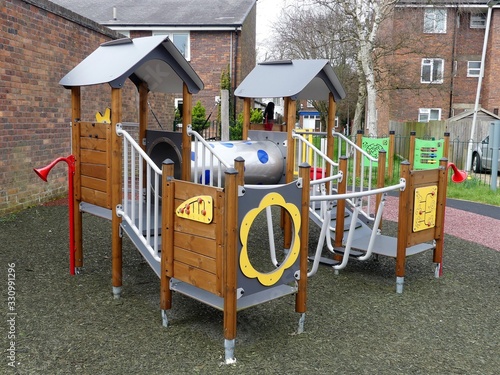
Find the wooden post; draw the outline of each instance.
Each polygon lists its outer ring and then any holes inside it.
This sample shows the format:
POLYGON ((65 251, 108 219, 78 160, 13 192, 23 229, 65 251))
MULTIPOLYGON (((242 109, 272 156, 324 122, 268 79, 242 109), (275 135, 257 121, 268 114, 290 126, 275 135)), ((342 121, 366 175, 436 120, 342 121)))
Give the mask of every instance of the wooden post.
POLYGON ((243 109, 243 117, 242 136, 242 140, 247 140, 248 138, 248 132, 250 125, 251 105, 251 99, 249 98, 244 98, 243 109))
POLYGON ((122 114, 122 93, 121 89, 112 88, 111 97, 111 110, 112 116, 111 123, 112 127, 111 136, 111 195, 112 221, 112 278, 113 294, 115 298, 119 298, 121 293, 122 281, 122 238, 120 234, 121 217, 116 214, 117 206, 122 203, 122 139, 116 133, 116 125, 121 122, 122 114))
POLYGON ((71 101, 72 105, 71 124, 72 149, 71 152, 75 159, 75 173, 73 177, 73 207, 75 208, 73 214, 73 231, 75 258, 75 270, 77 274, 83 266, 83 252, 82 229, 82 214, 79 209, 79 205, 81 201, 81 176, 80 135, 81 101, 81 88, 76 86, 71 88, 71 101))
POLYGON ((404 190, 400 191, 399 200, 399 205, 398 222, 396 264, 396 289, 397 293, 402 293, 405 273, 406 250, 407 245, 409 221, 412 220, 410 207, 413 203, 413 200, 411 196, 412 186, 410 164, 407 160, 401 163, 400 173, 400 177, 406 179, 406 186, 404 190))
POLYGON ((161 237, 162 243, 161 262, 160 285, 160 309, 165 310, 170 309, 172 304, 172 292, 170 288, 170 280, 173 275, 174 241, 174 226, 175 204, 175 183, 173 182, 174 170, 174 162, 169 159, 162 164, 162 222, 161 237))
POLYGON ((300 278, 298 281, 298 291, 296 297, 295 311, 299 313, 306 313, 307 291, 307 280, 308 258, 309 223, 309 210, 310 188, 310 166, 306 163, 304 163, 299 166, 299 175, 302 180, 301 218, 300 239, 300 253, 299 257, 300 278))
POLYGON ((285 131, 289 128, 287 128, 288 114, 288 108, 290 100, 291 100, 290 97, 284 97, 284 111, 283 118, 285 121, 285 128, 284 130, 282 125, 280 131, 285 131))
POLYGON ((224 296, 224 333, 226 353, 226 362, 234 360, 234 346, 236 335, 237 311, 237 299, 236 292, 237 286, 238 248, 237 244, 238 238, 238 194, 237 171, 233 168, 229 168, 225 173, 225 192, 224 196, 225 218, 225 237, 224 241, 225 245, 224 252, 224 288, 223 292, 224 296))
MULTIPOLYGON (((377 172, 378 170, 377 181, 377 188, 383 188, 385 185, 386 155, 386 151, 384 150, 380 150, 379 152, 378 163, 378 167, 377 172)), ((382 200, 382 193, 380 193, 376 195, 376 206, 375 215, 377 214, 380 203, 382 200)), ((383 228, 382 227, 382 220, 379 224, 379 229, 383 228)))
POLYGON ((443 153, 442 157, 448 159, 449 159, 449 148, 450 142, 449 140, 450 134, 449 132, 445 132, 444 134, 443 153))
POLYGON ((139 87, 139 131, 138 138, 139 144, 143 150, 146 150, 145 142, 148 123, 148 112, 149 114, 148 105, 148 89, 146 83, 141 83, 139 87))
MULTIPOLYGON (((294 151, 294 141, 292 136, 292 132, 294 127, 295 122, 296 104, 296 100, 288 100, 287 133, 287 145, 286 168, 286 183, 289 183, 293 181, 294 177, 293 170, 294 172, 294 162, 295 158, 294 151)), ((292 240, 292 227, 290 217, 289 215, 284 215, 283 219, 284 227, 284 249, 290 249, 292 240)))
POLYGON ((238 156, 238 157, 234 159, 234 167, 236 170, 238 174, 237 177, 237 183, 239 186, 243 186, 244 184, 244 166, 245 160, 240 156, 238 156))
MULTIPOLYGON (((334 247, 341 247, 342 245, 344 233, 344 227, 345 205, 345 199, 337 200, 336 211, 336 221, 335 236, 335 240, 334 247)), ((346 194, 347 178, 347 163, 348 159, 347 156, 341 156, 339 160, 339 170, 343 172, 342 181, 338 185, 338 194, 346 194)))
POLYGON ((392 184, 392 182, 394 174, 394 165, 395 145, 395 132, 396 131, 392 130, 389 133, 389 152, 388 159, 389 157, 388 163, 389 175, 388 177, 392 184))
POLYGON ((409 155, 409 157, 408 159, 410 164, 409 168, 412 169, 413 169, 414 165, 415 151, 415 142, 416 132, 411 130, 410 135, 409 155))
MULTIPOLYGON (((361 174, 362 155, 360 151, 356 151, 356 164, 355 166, 356 176, 360 176, 361 174)), ((362 148, 362 146, 363 130, 358 130, 356 136, 356 145, 360 148, 362 148)))
POLYGON ((188 90, 186 83, 183 83, 183 113, 182 142, 182 157, 181 170, 182 180, 186 181, 190 181, 191 177, 191 137, 187 133, 188 127, 192 122, 192 94, 188 90))
POLYGON ((440 277, 442 274, 443 250, 444 246, 444 225, 445 217, 446 195, 448 179, 447 180, 448 172, 448 159, 445 158, 440 159, 439 171, 436 214, 436 223, 434 237, 436 245, 433 254, 433 261, 436 265, 435 277, 440 277))

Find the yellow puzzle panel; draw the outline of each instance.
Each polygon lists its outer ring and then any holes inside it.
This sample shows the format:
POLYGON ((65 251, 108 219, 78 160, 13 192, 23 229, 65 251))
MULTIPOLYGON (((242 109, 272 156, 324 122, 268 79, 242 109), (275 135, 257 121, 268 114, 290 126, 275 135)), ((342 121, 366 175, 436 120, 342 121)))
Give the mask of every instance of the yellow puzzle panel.
POLYGON ((437 185, 432 186, 428 186, 415 189, 414 206, 413 228, 413 232, 416 232, 435 227, 437 202, 437 185))
POLYGON ((212 222, 213 216, 213 200, 211 196, 197 196, 187 200, 177 207, 176 212, 176 216, 191 220, 208 224, 212 222))

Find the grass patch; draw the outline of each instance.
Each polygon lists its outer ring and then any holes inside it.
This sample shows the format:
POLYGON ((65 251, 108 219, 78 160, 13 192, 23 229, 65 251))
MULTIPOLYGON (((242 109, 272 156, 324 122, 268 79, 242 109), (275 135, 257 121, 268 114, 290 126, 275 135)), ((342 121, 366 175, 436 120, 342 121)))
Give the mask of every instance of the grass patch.
POLYGON ((447 188, 447 197, 449 198, 465 200, 488 204, 491 205, 500 206, 500 190, 493 191, 489 185, 484 185, 479 179, 469 176, 464 182, 457 184, 450 181, 447 188))

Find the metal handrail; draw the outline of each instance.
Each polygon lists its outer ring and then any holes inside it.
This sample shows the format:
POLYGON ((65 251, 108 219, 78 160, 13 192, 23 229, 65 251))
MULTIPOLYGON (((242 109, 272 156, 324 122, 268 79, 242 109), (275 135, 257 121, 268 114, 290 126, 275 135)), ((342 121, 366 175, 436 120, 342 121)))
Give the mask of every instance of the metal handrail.
POLYGON ((159 245, 160 245, 160 235, 159 231, 160 225, 160 184, 162 171, 139 145, 131 135, 122 128, 121 124, 116 124, 116 134, 123 137, 123 192, 122 205, 117 210, 117 215, 121 216, 127 223, 154 259, 159 262, 161 261, 159 245), (146 166, 146 181, 144 181, 144 163, 146 166), (154 178, 154 184, 150 183, 154 178))
POLYGON ((187 134, 194 137, 194 150, 201 153, 201 160, 195 161, 192 168, 192 181, 197 183, 201 181, 201 184, 213 186, 222 187, 222 180, 223 170, 222 166, 226 169, 232 168, 233 166, 224 160, 222 156, 218 154, 214 148, 210 146, 210 143, 205 140, 201 135, 188 126, 187 134), (214 167, 217 168, 217 184, 214 186, 214 167), (202 172, 206 170, 211 170, 209 181, 206 181, 206 174, 202 172), (209 160, 207 163, 206 156, 207 151, 209 155, 209 160), (214 165, 214 157, 217 162, 215 166, 214 165), (201 142, 202 147, 198 147, 201 142), (201 161, 201 165, 197 164, 201 161))
POLYGON ((390 191, 397 190, 403 191, 406 187, 406 180, 402 177, 399 184, 384 187, 362 192, 352 192, 343 194, 327 195, 320 197, 314 197, 314 200, 321 201, 323 213, 321 231, 313 261, 313 265, 311 269, 308 273, 308 277, 312 276, 317 272, 322 251, 325 241, 330 252, 334 252, 334 248, 331 242, 330 231, 335 231, 330 226, 331 210, 327 206, 328 201, 343 199, 355 199, 355 205, 348 234, 344 251, 344 255, 341 264, 332 266, 336 270, 344 269, 347 264, 355 231, 356 221, 361 210, 360 208, 361 198, 371 195, 383 194, 383 198, 380 203, 374 221, 367 251, 364 255, 358 258, 360 260, 365 260, 369 258, 372 253, 376 235, 379 234, 378 228, 382 218, 383 211, 385 204, 385 194, 390 191))
MULTIPOLYGON (((372 184, 375 182, 373 176, 373 164, 379 160, 373 157, 343 134, 338 132, 332 131, 332 136, 338 138, 338 157, 340 158, 342 150, 342 142, 345 142, 346 146, 346 154, 353 158, 353 169, 351 172, 351 176, 347 175, 345 177, 349 180, 349 176, 351 181, 350 188, 351 191, 372 191, 372 184), (368 182, 367 186, 364 186, 365 174, 365 156, 368 161, 368 182), (358 163, 358 153, 362 159, 359 161, 360 167, 360 176, 356 175, 356 166, 358 163), (359 185, 357 185, 358 176, 360 181, 359 185)), ((372 221, 373 219, 370 214, 370 210, 373 204, 371 195, 368 195, 368 198, 364 201, 360 203, 354 202, 351 198, 347 198, 346 202, 353 208, 358 204, 361 210, 358 212, 368 220, 372 221)))

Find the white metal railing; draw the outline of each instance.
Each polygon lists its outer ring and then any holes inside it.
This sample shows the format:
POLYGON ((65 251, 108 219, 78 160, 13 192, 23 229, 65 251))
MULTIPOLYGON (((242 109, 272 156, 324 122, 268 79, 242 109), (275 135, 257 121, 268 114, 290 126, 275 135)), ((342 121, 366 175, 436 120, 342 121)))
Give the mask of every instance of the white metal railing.
MULTIPOLYGON (((375 164, 378 160, 369 154, 341 133, 333 131, 332 135, 337 141, 337 150, 338 158, 344 155, 351 160, 350 164, 351 166, 346 173, 347 189, 350 192, 357 192, 372 191, 376 186, 377 181, 373 171, 375 164), (359 164, 360 166, 359 170, 360 174, 358 176, 356 166, 359 164)), ((360 202, 355 201, 351 198, 347 198, 346 201, 352 208, 359 207, 359 214, 363 215, 367 220, 374 221, 373 212, 375 212, 375 204, 374 195, 370 194, 363 194, 360 202)))
POLYGON ((128 132, 123 129, 120 123, 116 127, 116 132, 119 136, 123 136, 123 193, 122 206, 117 210, 117 214, 125 220, 154 259, 159 262, 161 261, 160 252, 160 229, 161 211, 160 204, 162 171, 158 167, 144 151, 128 132))
MULTIPOLYGON (((317 148, 312 142, 312 136, 319 136, 324 137, 327 133, 317 132, 305 132, 307 133, 293 131, 292 136, 294 140, 295 152, 296 159, 294 165, 294 174, 298 176, 298 170, 301 163, 306 162, 311 166, 311 196, 329 195, 336 191, 337 183, 341 181, 343 177, 342 173, 338 168, 338 164, 328 157, 322 150, 317 148), (326 174, 327 165, 330 165, 330 172, 328 176, 326 174), (329 190, 327 192, 327 186, 329 186, 329 190)), ((310 205, 310 215, 316 216, 318 220, 322 220, 323 214, 323 206, 316 201, 312 201, 310 205)))
POLYGON ((354 201, 354 207, 349 230, 345 244, 344 252, 341 264, 332 267, 336 270, 343 269, 347 265, 356 228, 356 224, 361 208, 361 202, 368 196, 372 196, 374 200, 377 194, 383 194, 375 216, 368 246, 366 253, 362 256, 358 257, 359 260, 365 260, 369 258, 372 253, 376 235, 380 234, 378 229, 381 221, 385 202, 385 197, 387 192, 395 190, 404 190, 406 186, 406 180, 401 178, 399 184, 374 189, 370 191, 362 191, 318 197, 311 197, 312 200, 321 201, 321 204, 325 206, 320 235, 317 245, 312 268, 308 273, 308 277, 312 276, 317 272, 324 244, 326 243, 328 250, 333 253, 334 249, 331 239, 331 233, 335 230, 330 226, 331 214, 331 209, 327 204, 329 201, 342 199, 354 201))
POLYGON ((194 137, 192 144, 192 148, 196 153, 196 160, 192 163, 191 172, 192 181, 200 184, 213 186, 222 187, 223 183, 223 178, 225 170, 233 167, 233 165, 224 160, 203 137, 189 126, 187 132, 187 134, 194 137))

